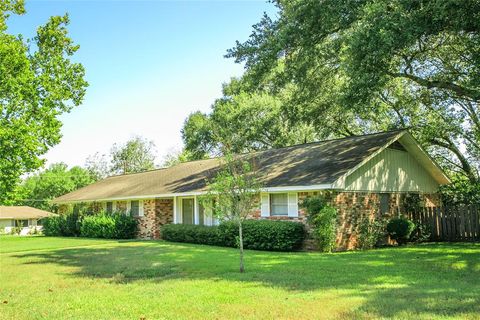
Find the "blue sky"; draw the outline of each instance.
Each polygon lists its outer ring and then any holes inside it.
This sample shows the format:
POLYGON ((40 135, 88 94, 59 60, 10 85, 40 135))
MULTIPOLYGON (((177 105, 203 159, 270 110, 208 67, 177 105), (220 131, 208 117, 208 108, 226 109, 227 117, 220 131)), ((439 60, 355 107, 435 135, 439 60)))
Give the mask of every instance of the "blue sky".
POLYGON ((227 49, 233 46, 236 40, 246 40, 251 31, 251 26, 260 20, 263 12, 274 14, 275 8, 265 1, 58 1, 30 1, 26 0, 27 13, 22 16, 12 16, 9 21, 9 32, 32 38, 37 27, 46 22, 49 16, 69 13, 71 22, 68 28, 71 36, 81 47, 73 59, 85 65, 89 85, 84 103, 67 114, 61 116, 63 138, 61 143, 50 150, 46 156, 48 163, 64 162, 70 165, 83 165, 87 156, 96 152, 108 153, 113 143, 124 142, 134 135, 140 135, 155 142, 159 164, 167 153, 181 149, 182 144, 180 130, 186 117, 195 110, 208 111, 213 101, 221 95, 221 85, 232 77, 243 74, 243 66, 223 57, 227 49))

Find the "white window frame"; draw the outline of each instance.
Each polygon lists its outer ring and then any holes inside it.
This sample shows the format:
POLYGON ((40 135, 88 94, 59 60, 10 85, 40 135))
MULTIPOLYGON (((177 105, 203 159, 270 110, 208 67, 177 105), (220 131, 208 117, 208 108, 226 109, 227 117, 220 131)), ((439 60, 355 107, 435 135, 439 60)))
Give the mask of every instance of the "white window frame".
POLYGON ((143 217, 144 215, 143 200, 136 200, 135 199, 127 201, 127 207, 126 214, 130 215, 133 217, 143 217), (134 201, 138 201, 139 205, 139 209, 138 216, 136 216, 132 215, 131 210, 131 202, 134 201))
POLYGON ((261 193, 260 198, 260 207, 261 217, 284 217, 297 218, 299 213, 298 214, 299 209, 298 202, 298 192, 290 191, 291 192, 281 192, 261 193), (278 193, 287 193, 287 215, 273 215, 271 211, 271 195, 278 193))
POLYGON ((197 214, 198 216, 197 200, 195 196, 187 196, 185 197, 178 197, 178 204, 176 207, 178 210, 177 214, 178 212, 177 222, 174 223, 184 224, 183 223, 183 199, 193 199, 194 201, 193 223, 194 225, 198 224, 198 219, 197 214))
POLYGON ((269 199, 270 216, 273 217, 288 217, 289 207, 288 209, 289 203, 289 193, 287 192, 277 192, 275 193, 269 193, 269 199), (286 196, 286 212, 281 214, 273 214, 272 205, 273 195, 278 195, 281 194, 286 196))

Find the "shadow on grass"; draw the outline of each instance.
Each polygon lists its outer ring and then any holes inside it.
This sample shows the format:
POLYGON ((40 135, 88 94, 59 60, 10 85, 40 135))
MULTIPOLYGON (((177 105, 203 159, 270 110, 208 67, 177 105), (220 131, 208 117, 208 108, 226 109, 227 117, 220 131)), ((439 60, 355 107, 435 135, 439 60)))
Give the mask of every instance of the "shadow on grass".
POLYGON ((364 252, 349 252, 333 254, 305 253, 279 253, 247 251, 246 274, 237 273, 238 254, 235 249, 160 242, 130 242, 111 247, 76 248, 19 254, 14 258, 25 259, 27 264, 52 264, 74 268, 72 272, 68 271, 67 276, 94 278, 104 278, 118 285, 136 281, 166 281, 176 279, 249 282, 275 288, 285 289, 292 293, 309 291, 346 290, 346 295, 362 297, 365 301, 359 311, 387 318, 398 317, 405 313, 436 317, 449 317, 480 314, 480 245, 464 244, 434 244, 375 250, 364 252))

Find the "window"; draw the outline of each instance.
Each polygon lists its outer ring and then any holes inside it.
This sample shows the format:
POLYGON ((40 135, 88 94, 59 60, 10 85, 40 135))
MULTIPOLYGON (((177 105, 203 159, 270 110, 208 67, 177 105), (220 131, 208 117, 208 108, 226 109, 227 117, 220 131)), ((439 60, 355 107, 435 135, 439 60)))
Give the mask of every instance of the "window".
POLYGON ((29 223, 28 219, 24 220, 15 220, 15 227, 28 227, 29 223))
POLYGON ((194 199, 192 198, 188 198, 186 199, 182 199, 182 223, 185 224, 193 224, 194 222, 193 217, 194 219, 194 199))
POLYGON ((132 216, 137 217, 140 215, 140 209, 139 200, 135 200, 131 201, 130 211, 132 216))
POLYGON ((42 226, 43 224, 43 220, 42 219, 38 219, 36 223, 38 227, 39 226, 42 226))
POLYGON ((112 213, 113 211, 113 202, 106 202, 106 212, 108 213, 112 213))
POLYGON ((270 195, 270 207, 271 215, 274 216, 284 216, 288 215, 288 194, 286 193, 273 193, 271 194, 270 195))
POLYGON ((390 204, 389 206, 390 198, 390 194, 386 193, 380 193, 380 212, 381 214, 385 214, 389 213, 390 209, 390 204))

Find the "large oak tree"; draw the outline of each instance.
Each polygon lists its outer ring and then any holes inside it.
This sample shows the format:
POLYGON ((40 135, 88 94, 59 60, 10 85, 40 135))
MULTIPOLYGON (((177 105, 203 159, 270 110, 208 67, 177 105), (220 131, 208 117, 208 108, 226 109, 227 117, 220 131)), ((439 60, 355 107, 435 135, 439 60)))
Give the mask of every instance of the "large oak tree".
POLYGON ((397 128, 408 127, 425 147, 429 149, 443 166, 452 172, 457 172, 476 184, 478 180, 480 141, 480 2, 473 0, 359 0, 277 0, 278 16, 274 19, 266 16, 255 26, 249 39, 229 50, 227 56, 245 64, 247 72, 243 79, 254 90, 262 90, 275 95, 290 89, 289 99, 284 102, 291 121, 314 124, 317 133, 328 132, 334 137, 397 128))

